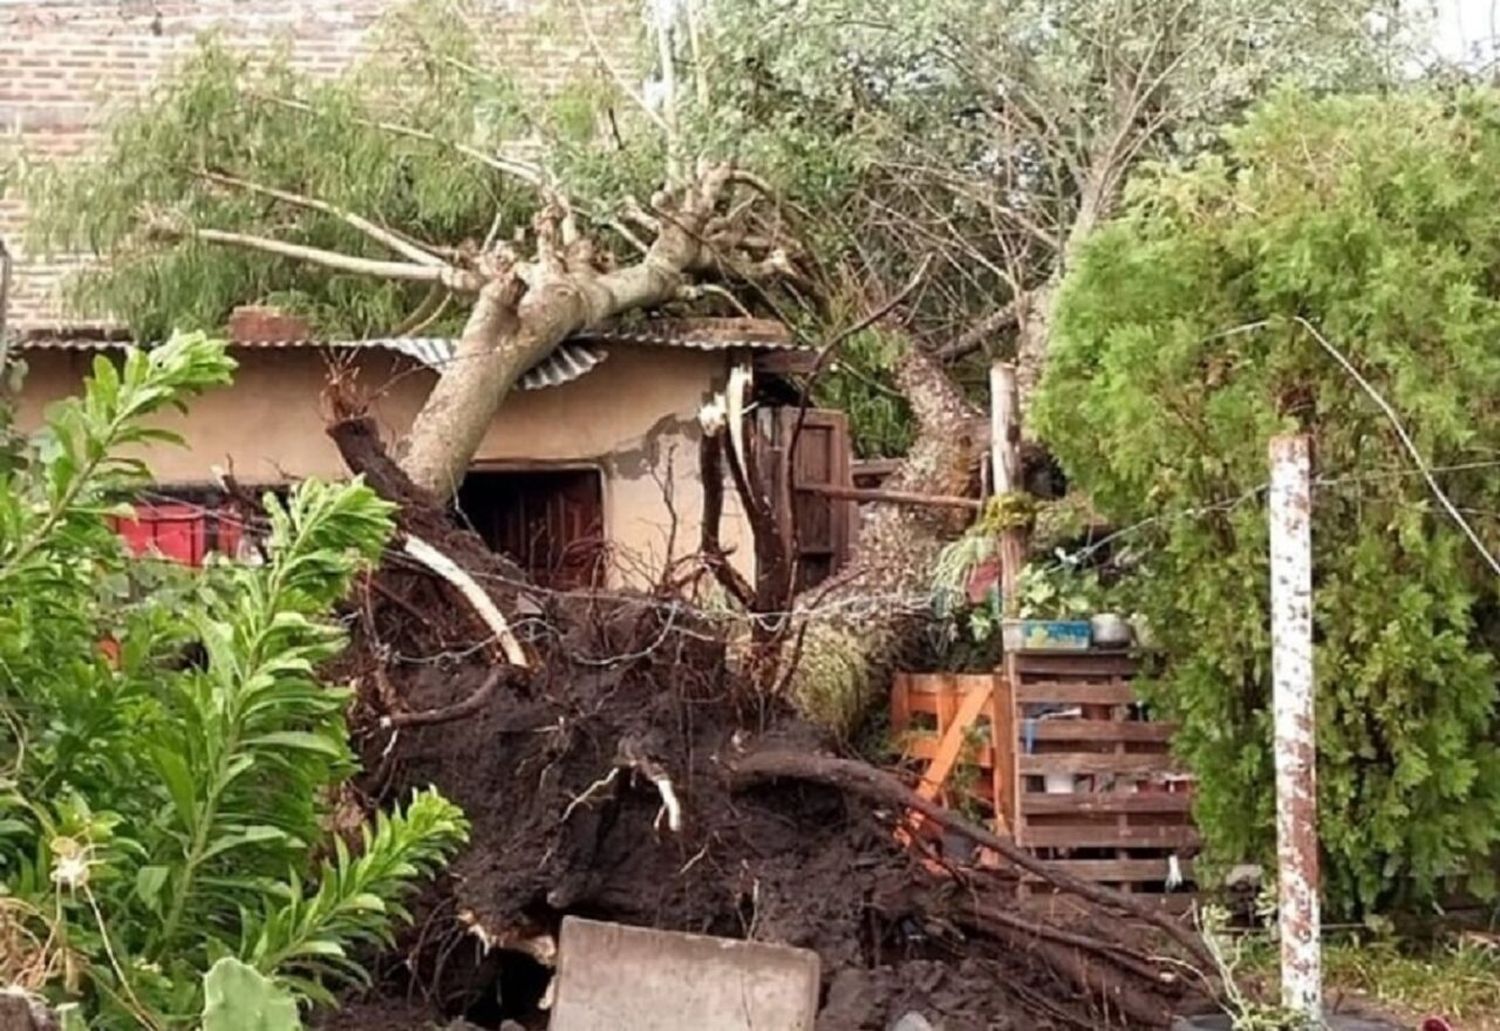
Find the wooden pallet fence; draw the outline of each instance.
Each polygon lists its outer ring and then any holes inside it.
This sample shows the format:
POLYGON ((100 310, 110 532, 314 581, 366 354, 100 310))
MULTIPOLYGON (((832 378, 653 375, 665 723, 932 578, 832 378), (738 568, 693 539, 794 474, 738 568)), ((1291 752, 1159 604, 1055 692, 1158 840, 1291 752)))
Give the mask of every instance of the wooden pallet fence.
POLYGON ((1200 841, 1191 819, 1190 781, 1169 749, 1175 725, 1145 718, 1131 683, 1138 663, 1125 653, 1091 652, 1076 654, 1020 654, 1015 658, 1017 718, 1021 738, 1017 769, 1019 788, 1018 840, 1036 854, 1077 875, 1131 891, 1158 894, 1180 894, 1192 886, 1192 860, 1200 841))
POLYGON ((1021 653, 1013 658, 1016 686, 1002 674, 901 673, 895 676, 891 696, 891 730, 905 760, 920 772, 919 792, 955 808, 976 809, 984 820, 1043 858, 1083 877, 1138 892, 1179 895, 1192 887, 1192 859, 1200 840, 1191 819, 1190 783, 1170 752, 1173 725, 1143 718, 1131 681, 1136 672, 1136 661, 1120 653, 1091 652, 1074 654, 1021 653))

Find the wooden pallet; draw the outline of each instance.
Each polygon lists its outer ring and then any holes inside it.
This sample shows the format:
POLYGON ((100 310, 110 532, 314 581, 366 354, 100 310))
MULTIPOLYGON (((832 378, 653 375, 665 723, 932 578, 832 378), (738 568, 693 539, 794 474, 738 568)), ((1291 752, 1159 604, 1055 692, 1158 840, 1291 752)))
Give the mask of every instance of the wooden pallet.
POLYGON ((918 792, 954 807, 977 807, 986 821, 1045 859, 1079 876, 1130 891, 1161 895, 1164 906, 1180 905, 1190 892, 1198 834, 1192 823, 1189 784, 1169 750, 1174 726, 1142 718, 1131 682, 1137 669, 1134 660, 1121 653, 1090 652, 1074 654, 1023 653, 1010 659, 1016 687, 1002 674, 897 674, 891 694, 891 727, 906 760, 923 773, 918 792), (1072 791, 1051 793, 1044 788, 1048 776, 1069 782, 1072 791), (1075 710, 1066 718, 1037 718, 1042 711, 1075 710), (1184 883, 1168 893, 1168 882, 1176 877, 1184 883))
POLYGON ((1014 764, 1016 739, 1013 706, 1006 681, 999 674, 896 674, 891 695, 891 724, 893 736, 900 744, 905 758, 915 763, 922 771, 917 793, 957 808, 969 803, 979 806, 987 823, 999 833, 1010 834, 1016 817, 1014 764))
POLYGON ((1131 681, 1138 670, 1135 660, 1122 653, 1088 652, 1075 655, 1023 653, 1015 657, 1017 723, 1022 743, 1017 764, 1019 812, 1016 828, 1018 840, 1038 855, 1077 875, 1129 891, 1153 894, 1180 894, 1192 887, 1193 859, 1200 841, 1192 821, 1190 783, 1169 748, 1175 726, 1143 718, 1131 681), (1072 791, 1048 793, 1047 777, 1071 783, 1072 791), (1071 711, 1066 717, 1040 718, 1046 710, 1071 711), (1169 892, 1168 882, 1175 879, 1183 882, 1169 892))

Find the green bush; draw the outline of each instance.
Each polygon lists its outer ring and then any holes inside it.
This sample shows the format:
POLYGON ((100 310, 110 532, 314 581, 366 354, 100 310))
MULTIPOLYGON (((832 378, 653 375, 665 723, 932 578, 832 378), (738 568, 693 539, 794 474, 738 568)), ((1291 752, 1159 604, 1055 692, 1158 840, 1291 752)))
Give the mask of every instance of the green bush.
POLYGON ((205 1006, 204 977, 219 960, 233 956, 296 997, 327 1002, 331 989, 364 975, 347 948, 383 939, 401 913, 399 897, 464 837, 462 814, 434 793, 419 793, 403 812, 380 818, 353 853, 327 829, 333 789, 355 769, 342 716, 348 693, 318 682, 315 669, 342 647, 342 633, 326 616, 358 570, 378 556, 391 529, 390 506, 362 484, 300 484, 284 505, 268 496, 268 563, 256 567, 219 564, 198 575, 173 575, 127 558, 106 517, 147 480, 143 465, 120 449, 170 437, 147 422, 150 416, 230 377, 223 345, 193 334, 146 352, 128 350, 121 368, 100 357, 82 397, 57 406, 41 434, 17 448, 18 462, 0 472, 0 884, 0 983, 16 984, 81 1010, 91 1029, 196 1027, 205 1006), (114 660, 100 645, 118 642, 114 660))
POLYGON ((1213 859, 1265 858, 1274 841, 1265 485, 1269 437, 1293 430, 1313 435, 1319 479, 1314 504, 1320 813, 1326 894, 1335 912, 1357 912, 1417 901, 1459 881, 1485 892, 1500 830, 1500 769, 1496 717, 1497 578, 1432 497, 1381 411, 1318 343, 1311 326, 1337 347, 1399 412, 1424 458, 1492 551, 1500 551, 1500 112, 1500 93, 1315 100, 1291 94, 1276 97, 1225 136, 1221 150, 1188 168, 1158 168, 1134 184, 1127 214, 1088 243, 1060 298, 1056 347, 1035 412, 1036 425, 1080 489, 1120 525, 1141 524, 1126 539, 1141 560, 1132 584, 1170 662, 1167 676, 1148 688, 1156 704, 1183 724, 1177 745, 1200 779, 1197 813, 1213 859))

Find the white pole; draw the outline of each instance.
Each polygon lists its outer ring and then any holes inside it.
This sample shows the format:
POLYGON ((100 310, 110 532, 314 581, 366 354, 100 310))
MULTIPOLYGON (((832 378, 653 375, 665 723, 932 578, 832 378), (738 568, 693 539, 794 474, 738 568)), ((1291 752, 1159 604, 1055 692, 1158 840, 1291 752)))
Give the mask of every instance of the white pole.
POLYGON ((1315 700, 1312 656, 1311 445, 1308 436, 1279 436, 1270 441, 1270 534, 1273 690, 1278 862, 1280 954, 1283 1005, 1315 1025, 1321 1018, 1319 859, 1317 824, 1315 700))

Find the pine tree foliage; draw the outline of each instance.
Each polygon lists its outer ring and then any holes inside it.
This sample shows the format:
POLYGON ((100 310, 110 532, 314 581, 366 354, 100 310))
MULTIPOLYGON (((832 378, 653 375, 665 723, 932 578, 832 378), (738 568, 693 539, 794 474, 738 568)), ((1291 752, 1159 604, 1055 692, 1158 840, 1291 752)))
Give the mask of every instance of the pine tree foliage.
POLYGON ((1121 525, 1135 525, 1130 550, 1143 557, 1134 585, 1171 664, 1151 695, 1166 715, 1183 721, 1178 746, 1199 778, 1197 817, 1218 860, 1264 858, 1274 842, 1269 696, 1267 441, 1274 433, 1311 433, 1317 469, 1313 517, 1321 841, 1327 894, 1336 912, 1355 912, 1433 896, 1460 884, 1488 893, 1500 828, 1500 729, 1496 709, 1500 582, 1429 492, 1381 411, 1315 339, 1310 325, 1345 356, 1397 411, 1444 488, 1494 553, 1500 551, 1500 287, 1500 94, 1480 92, 1321 100, 1281 95, 1224 137, 1222 153, 1139 177, 1127 215, 1089 242, 1060 299, 1057 348, 1038 408, 1038 425, 1080 489, 1121 525))
POLYGON ((342 485, 300 484, 285 503, 267 497, 266 565, 215 565, 196 577, 128 557, 108 521, 148 479, 144 466, 121 449, 164 439, 150 417, 228 379, 232 368, 221 343, 190 333, 148 351, 128 350, 120 368, 100 357, 81 397, 58 404, 41 433, 20 445, 17 466, 0 472, 0 880, 0 980, 83 1006, 90 1028, 185 1027, 196 1024, 203 1002, 202 976, 223 956, 236 956, 307 998, 328 999, 328 988, 362 976, 346 948, 382 939, 402 913, 398 897, 465 837, 462 814, 434 793, 417 794, 404 811, 379 818, 357 851, 329 843, 332 792, 354 769, 343 718, 347 693, 320 682, 314 670, 342 646, 342 631, 326 617, 355 574, 378 556, 391 529, 391 506, 358 481, 342 485), (335 857, 318 867, 312 858, 326 849, 335 857))

